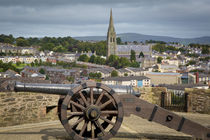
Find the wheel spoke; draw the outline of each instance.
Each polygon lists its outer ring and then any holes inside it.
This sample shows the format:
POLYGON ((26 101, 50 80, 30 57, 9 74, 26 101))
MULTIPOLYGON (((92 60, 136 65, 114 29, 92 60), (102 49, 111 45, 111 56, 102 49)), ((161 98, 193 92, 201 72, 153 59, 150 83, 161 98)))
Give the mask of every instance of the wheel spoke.
POLYGON ((112 103, 112 100, 111 99, 109 100, 100 106, 99 105, 100 109, 106 108, 105 107, 111 103, 112 103))
MULTIPOLYGON (((79 123, 75 125, 71 128, 75 130, 79 124, 79 123)), ((81 119, 82 117, 81 115, 77 120, 81 119)))
POLYGON ((80 116, 84 114, 83 112, 71 112, 67 113, 67 115, 80 116))
POLYGON ((70 115, 68 118, 69 121, 71 119, 76 116, 73 115, 70 115))
POLYGON ((93 94, 93 88, 90 88, 90 100, 92 106, 94 101, 93 94))
POLYGON ((97 100, 95 104, 96 105, 98 105, 100 102, 102 98, 106 91, 103 90, 97 100))
POLYGON ((109 123, 109 124, 113 125, 115 124, 111 121, 102 116, 100 116, 100 120, 101 119, 109 123))
POLYGON ((107 97, 112 100, 112 103, 115 108, 116 108, 116 103, 115 105, 114 99, 113 101, 111 95, 107 94, 106 95, 107 97))
POLYGON ((94 125, 92 121, 91 124, 91 136, 93 140, 95 137, 94 125))
POLYGON ((85 119, 83 117, 81 118, 75 122, 72 126, 72 128, 77 125, 85 119))
POLYGON ((95 122, 98 127, 99 127, 103 134, 104 135, 105 135, 105 131, 104 128, 103 128, 98 120, 95 121, 95 122))
POLYGON ((112 110, 107 110, 105 111, 101 111, 102 116, 103 115, 106 114, 117 115, 118 113, 118 111, 112 110))
POLYGON ((79 93, 82 99, 86 106, 90 105, 89 104, 81 91, 79 93))
POLYGON ((88 121, 85 121, 81 130, 79 134, 81 136, 82 136, 84 132, 87 127, 88 121))
POLYGON ((69 116, 68 119, 69 120, 76 116, 81 116, 85 113, 81 112, 71 112, 66 114, 69 116))
POLYGON ((81 105, 73 101, 70 101, 70 103, 78 107, 83 110, 86 110, 84 109, 86 108, 81 105))

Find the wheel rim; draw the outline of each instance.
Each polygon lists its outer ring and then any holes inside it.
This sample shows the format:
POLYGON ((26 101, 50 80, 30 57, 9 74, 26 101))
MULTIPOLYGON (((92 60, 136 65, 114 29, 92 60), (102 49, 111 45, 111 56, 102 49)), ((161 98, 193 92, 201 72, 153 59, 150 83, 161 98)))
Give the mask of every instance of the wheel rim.
POLYGON ((123 118, 123 113, 122 104, 119 99, 117 94, 109 87, 99 83, 89 82, 90 83, 85 83, 71 90, 68 94, 63 101, 61 108, 61 121, 68 134, 74 139, 78 140, 90 139, 108 139, 114 136, 117 132, 121 125, 123 118), (69 111, 68 108, 72 108, 69 111))

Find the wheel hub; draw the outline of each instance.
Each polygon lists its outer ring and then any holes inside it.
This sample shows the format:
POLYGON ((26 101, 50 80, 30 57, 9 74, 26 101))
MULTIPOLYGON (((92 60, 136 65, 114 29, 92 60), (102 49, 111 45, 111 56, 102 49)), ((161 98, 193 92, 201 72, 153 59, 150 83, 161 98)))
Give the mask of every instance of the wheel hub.
POLYGON ((87 113, 85 113, 87 118, 88 119, 91 121, 96 120, 100 117, 101 112, 100 114, 100 109, 96 106, 92 105, 90 106, 89 106, 85 112, 87 113))

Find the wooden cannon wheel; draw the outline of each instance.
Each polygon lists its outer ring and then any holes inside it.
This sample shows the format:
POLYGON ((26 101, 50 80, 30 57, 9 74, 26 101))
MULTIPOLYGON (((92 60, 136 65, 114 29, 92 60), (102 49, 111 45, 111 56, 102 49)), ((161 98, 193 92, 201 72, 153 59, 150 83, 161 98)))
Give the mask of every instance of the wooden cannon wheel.
POLYGON ((122 104, 119 99, 117 94, 112 89, 107 86, 100 83, 88 82, 81 85, 69 91, 69 92, 64 99, 62 103, 61 110, 61 121, 68 134, 74 139, 79 140, 89 139, 100 140, 104 140, 108 139, 112 137, 116 134, 122 123, 123 119, 123 109, 122 104))

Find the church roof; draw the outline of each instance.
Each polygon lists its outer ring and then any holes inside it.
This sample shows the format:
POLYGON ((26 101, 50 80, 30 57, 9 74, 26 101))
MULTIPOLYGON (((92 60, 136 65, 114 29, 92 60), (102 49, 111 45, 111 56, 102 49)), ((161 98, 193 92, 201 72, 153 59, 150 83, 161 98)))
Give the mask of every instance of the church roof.
POLYGON ((137 52, 142 52, 140 51, 145 52, 150 52, 150 50, 151 46, 149 45, 117 45, 117 52, 131 52, 129 51, 133 50, 137 52))

